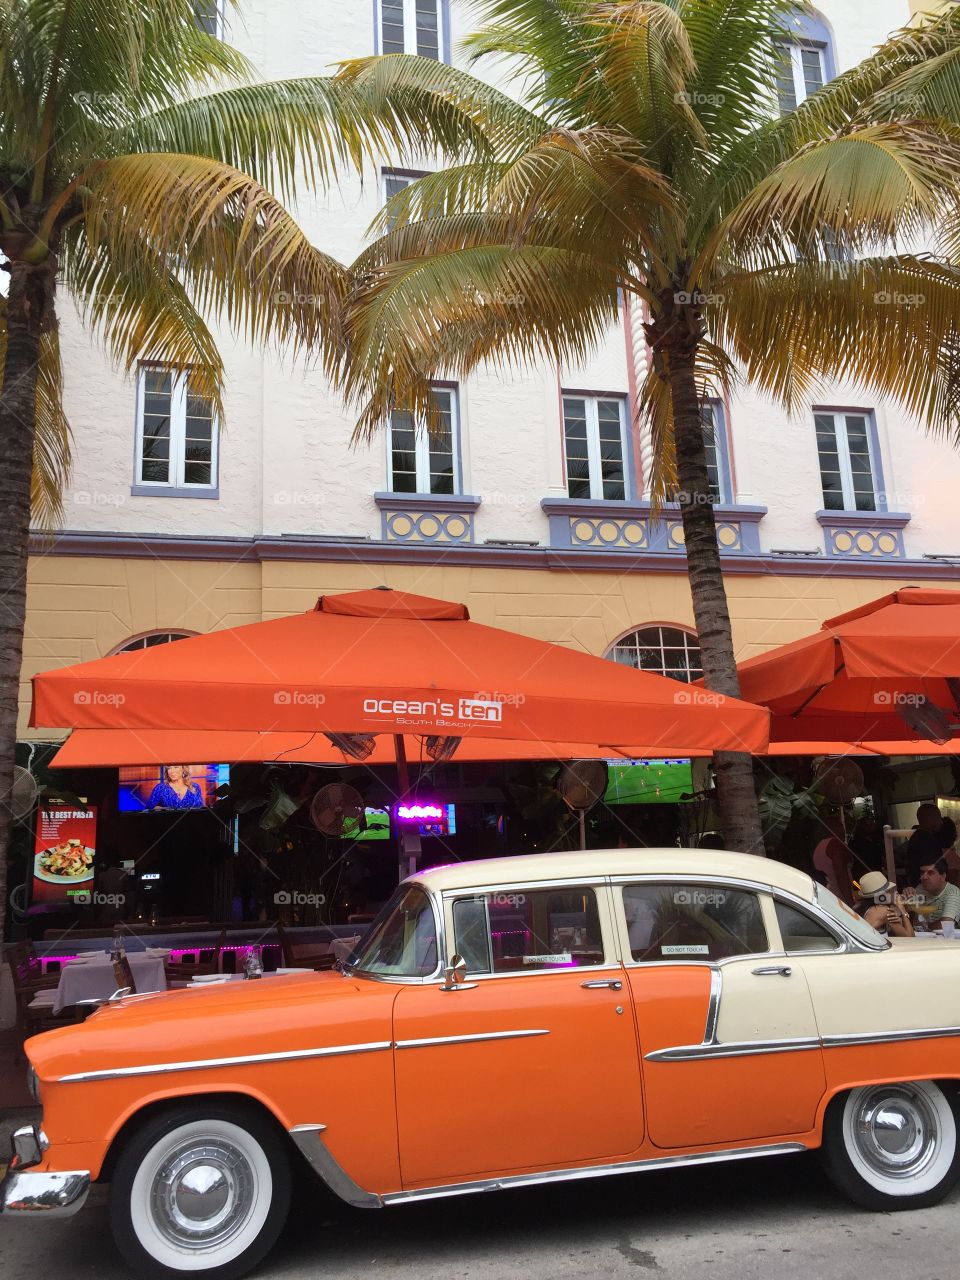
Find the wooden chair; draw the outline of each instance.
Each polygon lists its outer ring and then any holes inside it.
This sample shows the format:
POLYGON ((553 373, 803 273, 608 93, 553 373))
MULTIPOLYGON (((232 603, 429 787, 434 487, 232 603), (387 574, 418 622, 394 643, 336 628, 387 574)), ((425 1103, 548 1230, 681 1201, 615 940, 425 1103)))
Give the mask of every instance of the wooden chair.
POLYGON ((53 1011, 59 974, 42 975, 32 943, 26 941, 12 944, 7 950, 7 960, 11 970, 15 1000, 18 1032, 23 1039, 50 1026, 61 1025, 72 1020, 72 1014, 55 1015, 53 1011))
POLYGON ((317 970, 332 969, 337 961, 330 944, 297 944, 292 941, 279 920, 277 920, 276 928, 282 951, 284 967, 301 968, 311 968, 317 970))
POLYGON ((193 976, 215 974, 221 971, 221 960, 227 931, 222 928, 214 948, 200 948, 197 960, 186 960, 173 961, 168 958, 164 965, 167 983, 189 981, 193 976))

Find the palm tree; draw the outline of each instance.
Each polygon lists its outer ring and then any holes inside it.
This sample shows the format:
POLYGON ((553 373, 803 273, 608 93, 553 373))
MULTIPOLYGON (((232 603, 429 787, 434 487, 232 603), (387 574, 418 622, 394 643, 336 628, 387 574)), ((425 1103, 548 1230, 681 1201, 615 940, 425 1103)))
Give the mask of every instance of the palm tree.
MULTIPOLYGON (((0 505, 9 536, 0 541, 0 899, 4 904, 9 817, 25 607, 25 579, 31 509, 54 521, 69 461, 69 429, 63 412, 57 336, 57 299, 65 290, 120 368, 129 370, 142 360, 161 361, 190 374, 192 391, 221 412, 223 367, 210 324, 220 318, 252 342, 309 349, 330 371, 341 344, 338 318, 347 278, 341 266, 311 245, 283 204, 301 183, 311 188, 329 181, 340 167, 418 139, 427 124, 416 101, 373 116, 345 84, 318 77, 259 84, 246 58, 200 28, 204 7, 191 0, 0 0, 0 253, 10 283, 0 303, 0 505)), ((456 154, 466 125, 458 115, 443 125, 443 111, 430 113, 451 154, 456 154)), ((467 126, 472 155, 479 144, 467 126)))
MULTIPOLYGON (((412 408, 431 421, 430 379, 464 376, 485 362, 578 361, 617 316, 618 289, 642 299, 651 367, 639 391, 639 409, 652 433, 656 456, 655 495, 680 501, 694 614, 708 689, 737 696, 739 687, 704 450, 702 401, 745 379, 795 414, 823 379, 842 378, 900 402, 932 429, 958 435, 960 280, 953 266, 960 244, 960 133, 949 121, 960 121, 960 13, 899 33, 863 64, 840 76, 789 114, 778 115, 776 86, 793 9, 783 0, 480 0, 486 27, 465 42, 473 57, 500 56, 521 79, 523 103, 457 69, 403 55, 355 61, 341 69, 341 79, 383 109, 422 98, 439 122, 457 111, 493 148, 423 177, 393 198, 374 226, 380 237, 353 265, 346 386, 363 406, 357 430, 367 436, 386 422, 394 406, 412 408), (933 246, 926 254, 904 250, 925 236, 933 246)), ((764 852, 751 763, 742 753, 721 753, 715 760, 721 821, 729 847, 764 852)))

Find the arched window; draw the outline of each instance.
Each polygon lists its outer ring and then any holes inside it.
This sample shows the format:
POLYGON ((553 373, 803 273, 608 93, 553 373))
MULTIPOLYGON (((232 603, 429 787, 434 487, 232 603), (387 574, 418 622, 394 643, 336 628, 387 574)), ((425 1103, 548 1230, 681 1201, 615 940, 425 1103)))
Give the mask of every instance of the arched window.
POLYGON ((176 630, 164 630, 147 632, 131 638, 111 650, 111 656, 116 654, 132 652, 191 637, 198 633, 176 630))
POLYGON ((687 683, 697 680, 702 676, 701 656, 697 637, 694 632, 675 626, 657 624, 644 627, 627 633, 614 643, 607 652, 606 657, 641 670, 653 672, 687 683))
POLYGON ((811 96, 836 75, 836 65, 831 32, 826 20, 813 9, 796 12, 784 21, 784 33, 782 41, 778 41, 778 56, 777 94, 781 115, 794 110, 800 102, 811 96))

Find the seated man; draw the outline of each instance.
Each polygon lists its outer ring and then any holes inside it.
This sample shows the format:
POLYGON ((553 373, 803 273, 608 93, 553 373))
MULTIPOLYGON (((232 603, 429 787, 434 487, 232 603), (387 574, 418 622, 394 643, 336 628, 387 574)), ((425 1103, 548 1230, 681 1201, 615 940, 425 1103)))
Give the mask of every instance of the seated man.
POLYGON ((922 892, 923 913, 931 928, 937 928, 945 921, 956 923, 960 917, 960 889, 949 883, 947 877, 948 867, 944 858, 940 857, 932 861, 924 863, 920 868, 920 888, 922 892))
POLYGON ((880 933, 899 937, 914 937, 914 929, 906 909, 893 884, 879 871, 871 871, 861 876, 856 909, 860 915, 880 933))

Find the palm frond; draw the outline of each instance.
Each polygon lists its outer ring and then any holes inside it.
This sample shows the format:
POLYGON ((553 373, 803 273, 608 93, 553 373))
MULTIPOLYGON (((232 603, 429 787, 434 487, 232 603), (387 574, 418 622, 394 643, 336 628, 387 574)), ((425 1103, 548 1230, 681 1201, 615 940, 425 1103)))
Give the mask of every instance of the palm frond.
POLYGON ((733 356, 746 379, 797 415, 827 380, 842 382, 893 400, 935 432, 960 443, 960 269, 912 254, 842 262, 786 263, 770 270, 728 274, 719 285, 719 300, 709 315, 712 336, 733 356))
POLYGON ((90 174, 83 230, 90 245, 103 247, 118 272, 140 269, 144 243, 167 270, 180 278, 199 312, 217 315, 252 342, 274 339, 282 346, 309 347, 330 365, 339 344, 340 309, 346 282, 345 270, 333 259, 312 246, 292 216, 268 191, 236 169, 202 157, 150 153, 118 157, 100 165, 90 174))

